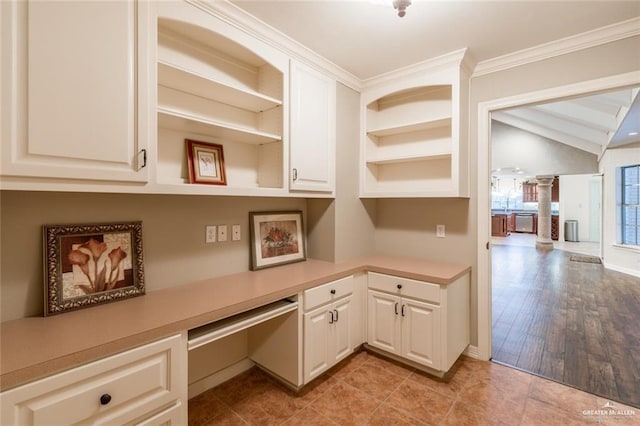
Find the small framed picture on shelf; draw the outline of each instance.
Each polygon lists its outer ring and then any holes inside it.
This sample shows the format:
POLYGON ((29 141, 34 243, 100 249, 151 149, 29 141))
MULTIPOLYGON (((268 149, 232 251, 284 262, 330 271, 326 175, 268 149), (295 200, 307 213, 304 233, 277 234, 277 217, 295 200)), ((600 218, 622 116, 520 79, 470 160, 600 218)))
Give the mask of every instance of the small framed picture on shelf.
POLYGON ((226 185, 226 175, 224 166, 223 145, 198 141, 189 139, 185 139, 187 155, 190 183, 220 185, 226 185))
POLYGON ((286 211, 282 212, 250 212, 251 269, 255 270, 306 260, 305 253, 305 238, 301 211, 286 211))
POLYGON ((50 225, 43 225, 44 252, 45 302, 44 316, 47 316, 145 294, 144 271, 142 245, 142 222, 124 222, 122 223, 50 225))

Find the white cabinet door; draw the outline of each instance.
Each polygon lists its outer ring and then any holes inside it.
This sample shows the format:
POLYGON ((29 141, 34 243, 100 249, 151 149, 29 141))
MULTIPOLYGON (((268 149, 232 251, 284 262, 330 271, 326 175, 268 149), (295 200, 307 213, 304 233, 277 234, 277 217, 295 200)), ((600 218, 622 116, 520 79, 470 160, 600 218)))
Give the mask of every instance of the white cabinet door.
POLYGON ((330 367, 329 362, 329 349, 328 345, 329 337, 329 323, 331 319, 330 307, 324 306, 311 312, 304 314, 304 383, 308 383, 311 379, 316 377, 330 367))
POLYGON ((435 369, 440 369, 440 355, 441 351, 440 338, 440 314, 439 307, 415 300, 407 299, 402 299, 401 313, 402 319, 402 356, 435 369))
POLYGON ((370 345, 395 354, 401 354, 401 317, 399 314, 401 306, 401 299, 392 295, 370 290, 368 292, 368 340, 370 345))
POLYGON ((138 43, 146 32, 138 26, 147 19, 146 6, 133 1, 102 2, 46 1, 2 2, 3 23, 9 23, 6 33, 10 38, 2 44, 2 151, 2 176, 143 182, 147 180, 147 170, 143 167, 146 144, 144 113, 138 108, 146 104, 140 93, 146 93, 145 80, 146 73, 145 46, 138 43))
POLYGON ((304 314, 304 380, 305 384, 325 371, 353 352, 352 341, 352 325, 351 321, 352 311, 352 297, 350 296, 304 314))
POLYGON ((299 190, 332 192, 335 187, 334 179, 335 175, 336 103, 336 82, 324 75, 300 63, 292 61, 290 77, 291 86, 290 95, 290 157, 291 161, 290 190, 299 190))
POLYGON ((352 298, 349 297, 336 303, 332 306, 334 315, 333 322, 331 329, 331 334, 329 338, 334 347, 331 355, 333 364, 348 356, 352 351, 352 298))

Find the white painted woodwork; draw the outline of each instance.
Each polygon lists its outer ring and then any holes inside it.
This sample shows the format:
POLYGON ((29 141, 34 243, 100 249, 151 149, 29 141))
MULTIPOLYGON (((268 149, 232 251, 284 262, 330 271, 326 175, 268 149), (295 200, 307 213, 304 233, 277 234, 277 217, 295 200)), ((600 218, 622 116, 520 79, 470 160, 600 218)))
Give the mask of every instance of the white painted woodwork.
POLYGON ((367 315, 367 342, 370 346, 441 372, 447 372, 470 343, 469 326, 469 274, 464 275, 448 285, 440 285, 383 274, 368 272, 367 315))
POLYGON ((187 4, 158 4, 157 85, 157 120, 158 126, 157 179, 161 192, 270 195, 270 191, 276 190, 281 195, 287 191, 283 184, 286 160, 285 104, 285 79, 289 59, 231 27, 220 24, 216 18, 187 4), (211 187, 189 183, 185 145, 186 138, 223 145, 224 166, 227 178, 227 186, 211 187))
POLYGON ((3 30, 2 61, 3 65, 2 116, 2 176, 13 178, 68 178, 81 180, 147 182, 148 168, 143 168, 142 150, 147 148, 147 124, 145 112, 148 106, 147 91, 147 46, 144 36, 148 22, 148 6, 134 1, 108 2, 28 2, 2 2, 3 30))
POLYGON ((336 82, 325 75, 299 62, 292 60, 290 72, 290 109, 291 113, 290 150, 291 163, 290 184, 290 190, 320 191, 333 192, 335 188, 335 154, 336 132, 336 82))
POLYGON ((137 423, 148 424, 184 424, 187 418, 186 363, 185 339, 183 335, 176 335, 149 344, 12 389, 1 394, 1 423, 27 425, 73 424, 79 423, 100 425, 137 423), (108 394, 112 397, 108 404, 102 405, 100 399, 103 394, 108 394))
POLYGON ((354 347, 353 336, 360 333, 361 322, 354 318, 354 277, 351 276, 309 289, 303 293, 305 312, 303 316, 304 327, 303 338, 304 342, 303 347, 303 383, 307 383, 353 352, 354 347))
POLYGON ((362 91, 362 122, 360 196, 368 197, 468 197, 468 131, 466 127, 468 118, 468 76, 463 66, 465 50, 461 50, 431 63, 421 64, 414 69, 405 69, 398 72, 398 77, 394 79, 389 75, 370 81, 362 91))
POLYGON ((401 352, 401 321, 398 313, 401 306, 401 299, 396 296, 371 290, 368 290, 368 337, 367 341, 371 345, 386 351, 397 354, 401 352))
POLYGON ((436 369, 441 369, 440 354, 440 316, 439 307, 434 305, 411 299, 402 299, 401 318, 403 322, 402 333, 402 346, 401 355, 406 358, 436 369))

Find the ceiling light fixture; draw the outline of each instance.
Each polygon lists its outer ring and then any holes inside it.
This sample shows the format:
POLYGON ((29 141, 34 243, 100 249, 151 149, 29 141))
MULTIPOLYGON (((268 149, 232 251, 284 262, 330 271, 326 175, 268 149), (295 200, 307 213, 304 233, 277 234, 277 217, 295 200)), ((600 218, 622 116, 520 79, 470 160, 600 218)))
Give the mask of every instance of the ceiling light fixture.
POLYGON ((398 16, 400 17, 404 17, 406 13, 406 8, 410 6, 412 4, 410 0, 393 0, 393 4, 394 8, 398 10, 398 16))

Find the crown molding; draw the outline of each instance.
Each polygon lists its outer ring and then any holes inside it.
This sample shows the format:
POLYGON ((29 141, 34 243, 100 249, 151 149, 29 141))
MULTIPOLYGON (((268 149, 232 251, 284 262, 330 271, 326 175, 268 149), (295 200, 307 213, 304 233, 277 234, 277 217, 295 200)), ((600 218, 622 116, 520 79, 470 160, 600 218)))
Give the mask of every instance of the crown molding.
POLYGON ((472 77, 480 76, 551 58, 627 38, 640 35, 640 17, 639 17, 561 39, 487 60, 478 63, 473 72, 472 77))
POLYGON ((305 46, 238 7, 228 1, 202 0, 184 0, 189 3, 248 34, 266 44, 277 49, 291 57, 321 72, 328 73, 340 82, 355 90, 360 91, 362 84, 361 80, 352 74, 305 46))
POLYGON ((404 78, 409 78, 418 75, 430 72, 436 72, 450 67, 456 65, 467 71, 473 68, 472 60, 468 54, 468 49, 464 48, 449 53, 414 64, 391 71, 362 81, 362 88, 369 88, 382 84, 404 78))

